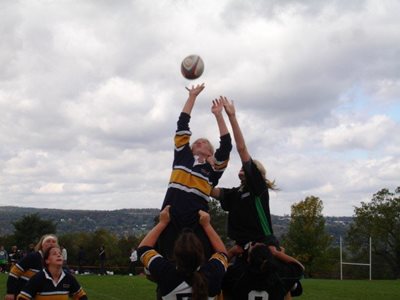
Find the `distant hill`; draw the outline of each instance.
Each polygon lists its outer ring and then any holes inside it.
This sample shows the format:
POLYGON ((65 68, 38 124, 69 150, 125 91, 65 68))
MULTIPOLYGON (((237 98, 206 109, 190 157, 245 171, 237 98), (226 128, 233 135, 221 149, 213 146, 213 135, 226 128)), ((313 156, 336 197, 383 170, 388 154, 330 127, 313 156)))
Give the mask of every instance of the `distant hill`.
POLYGON ((46 209, 6 206, 0 206, 0 235, 12 234, 14 229, 12 223, 25 215, 37 213, 42 219, 46 219, 54 221, 57 226, 57 233, 61 234, 73 232, 93 232, 101 228, 106 229, 119 235, 143 233, 149 230, 154 224, 154 218, 159 214, 159 209, 125 209, 108 211, 90 210, 74 210, 46 209))
MULTIPOLYGON (((54 221, 57 225, 57 233, 61 234, 73 232, 92 232, 98 229, 103 228, 118 235, 140 234, 146 232, 153 227, 155 218, 159 213, 159 209, 150 208, 146 209, 126 209, 106 211, 94 210, 74 210, 46 209, 6 206, 0 206, 0 235, 5 235, 12 234, 14 229, 12 223, 25 215, 37 213, 42 218, 54 221)), ((352 221, 352 217, 325 217, 327 232, 334 237, 334 243, 338 243, 340 234, 344 237, 352 221)), ((280 216, 272 215, 272 221, 275 234, 279 237, 287 231, 290 220, 290 216, 280 216)))

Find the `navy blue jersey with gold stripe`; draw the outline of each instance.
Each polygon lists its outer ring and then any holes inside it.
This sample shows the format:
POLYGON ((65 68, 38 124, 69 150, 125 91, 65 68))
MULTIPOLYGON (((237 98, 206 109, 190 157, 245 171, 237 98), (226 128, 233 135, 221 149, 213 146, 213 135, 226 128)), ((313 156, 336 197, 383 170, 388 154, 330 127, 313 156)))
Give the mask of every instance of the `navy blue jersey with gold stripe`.
POLYGON ((23 258, 11 268, 7 282, 7 294, 14 294, 14 295, 18 294, 21 289, 28 281, 32 277, 37 273, 43 268, 43 264, 42 260, 43 260, 41 252, 32 252, 27 255, 23 258))
POLYGON ((222 209, 229 212, 228 219, 228 236, 240 244, 244 244, 251 241, 267 242, 271 240, 273 245, 278 246, 277 242, 273 235, 269 203, 269 196, 267 184, 254 162, 251 160, 243 164, 243 169, 245 173, 246 183, 245 187, 225 188, 221 188, 221 194, 219 199, 221 204, 222 209), (267 218, 267 222, 271 235, 270 239, 267 239, 260 222, 257 213, 255 197, 260 197, 262 208, 267 218))
POLYGON ((54 282, 49 271, 44 269, 38 273, 30 279, 17 297, 17 300, 29 300, 33 299, 38 300, 68 300, 70 297, 75 300, 88 300, 86 294, 77 281, 74 276, 70 274, 63 271, 60 278, 58 282, 54 282))
MULTIPOLYGON (((191 293, 191 287, 185 277, 177 271, 175 264, 162 256, 152 247, 143 246, 137 250, 141 261, 150 273, 152 277, 157 283, 163 300, 190 299, 191 293)), ((215 296, 220 293, 223 278, 228 264, 226 255, 220 253, 214 253, 209 260, 199 268, 199 272, 203 272, 208 283, 208 289, 209 299, 214 299, 215 296)))
POLYGON ((191 132, 189 128, 190 115, 182 112, 177 123, 177 129, 175 137, 175 146, 173 167, 166 195, 162 207, 163 208, 167 205, 171 205, 170 214, 178 225, 182 227, 194 225, 198 220, 198 210, 208 211, 208 202, 212 188, 218 184, 218 182, 227 166, 229 160, 229 156, 232 146, 230 134, 227 134, 220 137, 220 145, 214 155, 216 165, 212 166, 207 162, 199 164, 190 147, 190 142, 191 132))

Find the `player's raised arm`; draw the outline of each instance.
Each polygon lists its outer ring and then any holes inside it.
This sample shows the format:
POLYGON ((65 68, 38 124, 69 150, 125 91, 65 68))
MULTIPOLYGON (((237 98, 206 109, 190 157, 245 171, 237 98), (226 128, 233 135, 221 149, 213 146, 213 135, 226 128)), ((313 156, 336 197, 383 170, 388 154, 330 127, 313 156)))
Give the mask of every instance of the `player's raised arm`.
POLYGON ((227 250, 223 242, 217 232, 215 231, 210 222, 210 216, 207 212, 200 210, 199 213, 199 222, 200 224, 203 228, 207 236, 208 237, 215 252, 219 252, 223 253, 227 256, 227 250))
POLYGON ((236 143, 236 147, 242 162, 246 162, 250 160, 251 158, 246 146, 245 141, 238 122, 236 116, 236 110, 233 101, 228 100, 226 97, 221 96, 220 98, 223 103, 226 114, 227 113, 232 129, 234 137, 236 143))
POLYGON ((160 235, 167 226, 170 221, 170 217, 169 213, 170 205, 167 205, 160 213, 159 220, 158 224, 150 231, 147 234, 143 239, 140 244, 138 248, 145 246, 154 247, 160 235))
POLYGON ((229 132, 224 119, 222 112, 224 105, 224 104, 221 98, 220 99, 216 99, 212 101, 212 105, 211 110, 215 117, 217 121, 218 126, 220 135, 221 136, 228 134, 229 132))
POLYGON ((205 87, 204 83, 193 86, 193 84, 191 88, 186 87, 186 88, 189 92, 189 96, 183 108, 182 112, 186 113, 189 115, 190 115, 195 103, 197 97, 205 87))

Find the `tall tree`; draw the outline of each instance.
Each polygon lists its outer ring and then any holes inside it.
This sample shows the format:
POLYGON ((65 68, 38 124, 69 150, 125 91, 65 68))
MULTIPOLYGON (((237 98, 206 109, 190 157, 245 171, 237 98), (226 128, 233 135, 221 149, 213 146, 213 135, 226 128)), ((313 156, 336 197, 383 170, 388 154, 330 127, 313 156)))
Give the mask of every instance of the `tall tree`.
POLYGON ((313 273, 318 269, 318 265, 324 260, 320 258, 326 257, 331 241, 330 236, 326 233, 325 226, 325 220, 322 214, 323 206, 323 202, 318 197, 310 196, 304 200, 292 205, 291 210, 291 220, 289 226, 288 232, 283 238, 284 242, 283 243, 288 253, 300 260, 305 266, 306 270, 305 272, 308 277, 312 277, 313 273))
POLYGON ((397 187, 394 192, 390 192, 387 188, 381 190, 374 194, 370 202, 361 202, 361 207, 356 207, 354 211, 354 220, 349 229, 347 238, 352 253, 359 256, 365 254, 369 251, 369 237, 372 237, 372 253, 385 261, 387 265, 392 271, 392 276, 396 278, 400 278, 400 187, 397 187))
POLYGON ((38 242, 42 235, 52 233, 56 233, 56 224, 51 220, 47 220, 41 219, 38 214, 29 214, 31 215, 26 215, 17 221, 13 222, 14 230, 14 234, 15 240, 17 244, 20 248, 26 248, 29 244, 38 242))

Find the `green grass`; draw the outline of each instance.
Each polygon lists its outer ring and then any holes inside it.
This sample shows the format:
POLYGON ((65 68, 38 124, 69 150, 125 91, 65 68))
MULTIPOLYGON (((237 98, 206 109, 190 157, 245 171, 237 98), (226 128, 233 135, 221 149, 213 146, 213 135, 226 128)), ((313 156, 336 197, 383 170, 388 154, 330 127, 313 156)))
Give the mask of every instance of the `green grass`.
POLYGON ((329 280, 308 279, 302 280, 303 290, 303 295, 297 299, 318 300, 376 300, 396 300, 400 299, 400 280, 375 280, 370 281, 366 280, 329 280))
MULTIPOLYGON (((343 280, 345 281, 332 280, 304 279, 302 282, 304 289, 303 295, 296 299, 311 300, 383 300, 396 300, 400 299, 400 280, 381 280, 377 281, 359 280, 343 280)), ((76 277, 87 293, 90 300, 155 300, 155 285, 144 277, 140 276, 122 276, 118 275, 110 276, 81 275, 76 277)), ((0 298, 2 300, 5 290, 7 275, 0 274, 0 298)))

